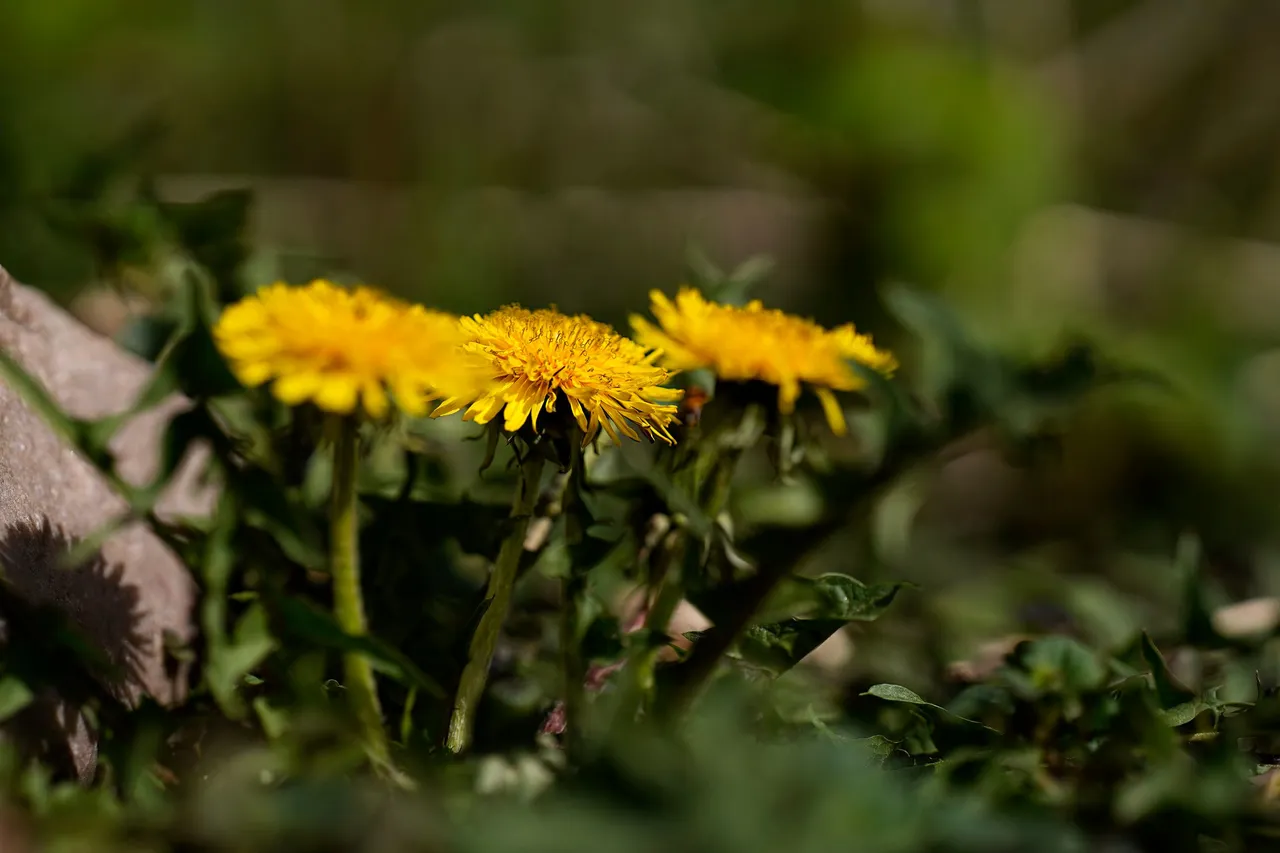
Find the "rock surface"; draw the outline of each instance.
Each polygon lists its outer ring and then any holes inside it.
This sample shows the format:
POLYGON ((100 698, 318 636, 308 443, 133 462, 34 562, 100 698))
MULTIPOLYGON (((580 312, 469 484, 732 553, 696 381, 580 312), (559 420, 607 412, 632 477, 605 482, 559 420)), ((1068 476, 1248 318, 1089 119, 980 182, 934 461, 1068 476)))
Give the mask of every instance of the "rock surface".
MULTIPOLYGON (((124 512, 125 504, 94 469, 44 424, 13 391, 0 383, 0 563, 17 593, 34 605, 53 605, 65 613, 119 668, 124 680, 106 686, 126 702, 147 694, 165 704, 182 697, 186 674, 165 660, 165 635, 189 641, 194 633, 192 614, 195 586, 188 571, 158 537, 141 525, 131 525, 109 539, 89 564, 69 571, 58 566, 58 555, 124 512)), ((17 283, 0 267, 0 346, 21 364, 69 414, 87 419, 126 410, 149 378, 150 366, 80 324, 40 293, 17 283)), ((144 483, 157 469, 160 431, 184 403, 177 398, 129 422, 112 443, 124 479, 144 483)), ((41 705, 49 724, 60 729, 78 777, 91 777, 96 761, 95 740, 76 710, 56 696, 41 705)), ((160 507, 165 513, 198 514, 208 510, 213 496, 197 487, 197 462, 189 460, 160 507)))

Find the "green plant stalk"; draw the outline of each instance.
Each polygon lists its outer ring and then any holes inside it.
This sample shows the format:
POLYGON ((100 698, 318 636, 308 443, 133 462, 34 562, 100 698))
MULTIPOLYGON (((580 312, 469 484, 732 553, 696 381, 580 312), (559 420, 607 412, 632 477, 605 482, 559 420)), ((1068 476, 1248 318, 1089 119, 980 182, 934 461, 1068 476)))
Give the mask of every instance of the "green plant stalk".
POLYGON ((628 695, 620 706, 632 719, 650 705, 655 684, 655 674, 660 650, 667 645, 666 636, 673 615, 684 595, 681 566, 686 545, 686 532, 679 528, 666 533, 660 545, 660 557, 661 569, 658 573, 657 588, 646 615, 644 629, 644 642, 634 653, 627 665, 631 676, 627 684, 628 695))
POLYGON ((464 752, 469 746, 472 738, 476 712, 487 682, 489 671, 499 636, 509 608, 530 519, 536 503, 544 460, 537 453, 529 452, 521 463, 516 496, 511 510, 512 527, 501 547, 490 576, 483 605, 484 610, 469 647, 468 660, 463 671, 454 703, 445 746, 455 754, 464 752))
POLYGON ((718 448, 712 451, 711 470, 704 488, 703 510, 714 522, 723 513, 728 503, 731 485, 743 452, 740 448, 718 448))
POLYGON ((778 585, 791 572, 788 564, 782 563, 776 566, 761 567, 756 574, 747 581, 742 604, 724 624, 718 624, 704 634, 680 669, 680 678, 659 709, 664 715, 671 717, 678 716, 695 702, 715 672, 721 660, 734 646, 749 626, 755 616, 778 585))
MULTIPOLYGON (((762 586, 757 599, 748 603, 749 612, 736 613, 732 624, 714 628, 696 644, 690 656, 679 668, 681 677, 673 686, 669 696, 654 696, 655 674, 660 647, 655 644, 654 631, 665 632, 684 593, 682 570, 676 566, 683 564, 688 532, 677 529, 672 531, 664 542, 665 566, 658 595, 646 619, 649 646, 644 649, 633 676, 632 688, 639 703, 649 702, 655 711, 664 715, 677 714, 694 701, 724 655, 733 647, 757 610, 782 577, 756 576, 762 586), (681 572, 679 581, 671 576, 681 572)), ((696 482, 702 510, 716 525, 727 507, 730 489, 737 467, 743 455, 743 448, 707 442, 705 447, 699 449, 703 456, 702 475, 696 482)), ((642 704, 624 705, 640 710, 642 704)))
MULTIPOLYGON (((353 418, 341 418, 336 423, 332 488, 331 527, 332 576, 335 616, 341 629, 351 636, 365 636, 368 631, 361 586, 358 541, 358 525, 356 479, 359 457, 358 422, 353 418)), ((373 668, 366 657, 357 653, 349 653, 343 656, 345 688, 358 722, 362 739, 375 762, 385 764, 388 758, 388 748, 373 668)))
POLYGON ((560 636, 565 727, 564 732, 564 743, 566 755, 572 760, 580 756, 583 733, 585 699, 584 684, 586 677, 586 666, 582 656, 578 629, 583 582, 579 578, 567 577, 562 581, 562 607, 560 617, 560 636))
MULTIPOLYGON (((568 574, 562 582, 562 597, 559 627, 565 724, 564 743, 566 754, 572 759, 580 754, 583 737, 586 667, 582 654, 580 633, 582 596, 585 592, 587 568, 575 564, 570 565, 568 574)), ((582 487, 586 475, 585 458, 580 441, 574 441, 574 450, 564 496, 564 510, 566 521, 566 543, 572 550, 583 543, 586 536, 578 511, 582 499, 582 487)))

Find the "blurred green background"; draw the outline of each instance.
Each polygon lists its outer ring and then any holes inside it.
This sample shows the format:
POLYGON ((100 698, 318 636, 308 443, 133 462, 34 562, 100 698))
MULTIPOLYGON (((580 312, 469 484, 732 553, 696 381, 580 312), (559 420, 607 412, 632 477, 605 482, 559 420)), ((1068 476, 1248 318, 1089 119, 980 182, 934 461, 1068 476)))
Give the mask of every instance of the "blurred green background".
MULTIPOLYGON (((868 544, 854 525, 818 561, 859 575, 907 577, 922 584, 916 615, 937 629, 941 657, 970 655, 980 639, 1023 628, 1056 606, 1083 632, 1112 641, 1177 609, 1168 567, 1178 535, 1201 535, 1223 599, 1280 593, 1276 504, 1280 300, 1280 104, 1271 89, 1280 69, 1280 6, 1270 0, 1167 4, 1152 0, 438 0, 10 0, 0 5, 0 264, 110 334, 121 330, 124 315, 103 286, 118 270, 102 263, 130 227, 131 176, 147 175, 161 199, 188 202, 227 189, 251 189, 252 277, 355 276, 431 304, 470 313, 513 300, 586 312, 621 325, 653 289, 679 285, 690 243, 727 269, 764 254, 776 264, 755 295, 831 324, 853 320, 902 353, 904 382, 925 370, 918 343, 892 324, 878 299, 878 286, 896 280, 944 294, 979 341, 1017 353, 1041 356, 1078 337, 1170 379, 1167 392, 1105 392, 1062 414, 1055 452, 1013 460, 978 437, 887 497, 868 544)), ((885 640, 877 668, 915 668, 914 621, 895 617, 868 629, 867 643, 885 640)), ((740 512, 775 512, 776 505, 746 497, 740 512)))

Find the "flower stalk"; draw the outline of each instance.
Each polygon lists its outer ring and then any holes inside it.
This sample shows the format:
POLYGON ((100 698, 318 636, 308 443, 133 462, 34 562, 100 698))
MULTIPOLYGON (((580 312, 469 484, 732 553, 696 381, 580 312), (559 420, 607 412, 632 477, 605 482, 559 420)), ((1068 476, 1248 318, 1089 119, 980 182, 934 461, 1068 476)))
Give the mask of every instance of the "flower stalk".
MULTIPOLYGON (((351 636, 365 636, 368 630, 361 585, 358 539, 356 476, 359 458, 358 422, 354 417, 336 418, 331 513, 331 565, 335 616, 341 629, 351 636)), ((385 765, 388 759, 388 748, 373 668, 366 657, 358 653, 348 653, 343 658, 345 688, 356 717, 365 746, 376 763, 385 765)))
POLYGON ((585 702, 584 684, 587 674, 581 651, 578 624, 580 609, 581 582, 570 576, 562 581, 562 607, 560 617, 560 639, 562 663, 565 727, 565 752, 572 759, 579 754, 582 741, 583 714, 585 702))
POLYGON ((671 620, 684 597, 683 568, 688 532, 678 527, 665 534, 655 550, 655 560, 659 566, 652 585, 646 593, 646 613, 641 635, 628 660, 629 678, 625 688, 627 692, 619 707, 625 717, 618 722, 630 721, 651 709, 655 687, 655 675, 660 652, 669 645, 668 631, 671 620))
POLYGON ((528 452, 520 464, 520 476, 511 513, 512 527, 502 544, 489 579, 483 604, 483 613, 470 643, 467 662, 462 673, 454 703, 445 746, 456 755, 468 750, 472 740, 477 709, 487 683, 489 671, 501 630, 509 609, 529 523, 537 500, 544 461, 536 452, 528 452))
MULTIPOLYGON (((575 559, 562 583, 562 598, 559 631, 561 654, 565 727, 564 732, 565 751, 571 759, 579 755, 583 738, 585 698, 584 684, 587 673, 587 667, 582 655, 581 640, 581 605, 586 586, 586 577, 590 567, 579 565, 575 559)), ((566 541, 571 553, 582 544, 586 536, 583 514, 583 487, 586 474, 584 452, 576 434, 572 443, 573 452, 565 495, 566 541)))

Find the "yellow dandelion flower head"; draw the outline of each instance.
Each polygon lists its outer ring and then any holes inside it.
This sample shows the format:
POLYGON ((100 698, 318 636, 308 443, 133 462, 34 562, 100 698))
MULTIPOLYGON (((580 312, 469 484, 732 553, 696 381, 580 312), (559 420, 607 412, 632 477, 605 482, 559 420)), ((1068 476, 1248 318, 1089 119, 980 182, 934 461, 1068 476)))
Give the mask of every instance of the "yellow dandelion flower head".
POLYGON ((272 381, 272 393, 289 406, 310 401, 325 411, 346 415, 362 410, 375 419, 386 415, 392 403, 409 415, 424 416, 431 400, 463 393, 478 393, 487 380, 487 366, 462 349, 466 339, 457 317, 396 300, 368 287, 348 289, 320 279, 304 286, 272 284, 226 308, 213 329, 214 340, 240 382, 252 388, 272 381))
POLYGON ((778 409, 785 414, 793 411, 803 385, 809 385, 817 394, 833 432, 844 434, 845 420, 833 392, 860 389, 866 382, 847 362, 853 360, 888 376, 898 367, 892 354, 877 349, 867 335, 858 334, 851 324, 828 330, 809 320, 765 307, 757 300, 740 307, 708 301, 694 288, 681 288, 674 301, 659 291, 651 291, 652 310, 658 325, 638 316, 631 317, 638 343, 662 352, 661 364, 676 370, 711 369, 722 380, 733 382, 761 381, 778 387, 778 409))
POLYGON ((486 424, 502 412, 504 429, 514 433, 528 421, 536 431, 540 414, 568 411, 584 434, 584 443, 593 440, 602 428, 617 443, 620 434, 638 440, 641 435, 675 443, 667 427, 675 418, 680 391, 663 387, 671 372, 654 364, 656 353, 650 353, 609 326, 581 315, 564 315, 554 309, 529 310, 510 305, 489 314, 462 319, 462 325, 471 338, 468 349, 488 359, 497 384, 481 395, 462 396, 443 402, 434 414, 443 415, 467 408, 463 418, 486 424))

